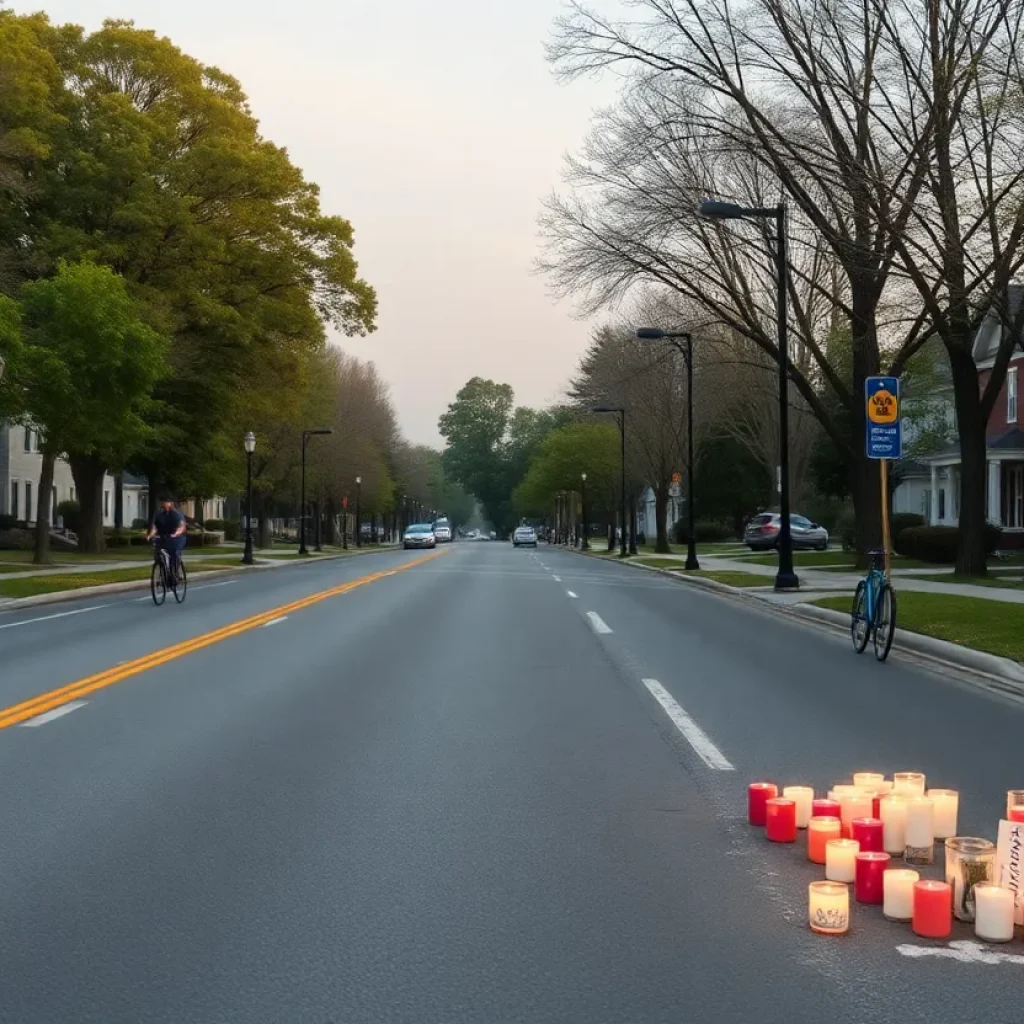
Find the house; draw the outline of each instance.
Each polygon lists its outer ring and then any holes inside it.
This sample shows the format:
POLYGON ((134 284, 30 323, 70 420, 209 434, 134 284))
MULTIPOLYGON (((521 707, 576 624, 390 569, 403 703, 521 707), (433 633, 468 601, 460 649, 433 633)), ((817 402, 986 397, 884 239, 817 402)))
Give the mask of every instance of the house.
MULTIPOLYGON (((648 542, 654 543, 657 533, 657 524, 655 496, 653 487, 647 485, 639 499, 637 517, 637 530, 646 536, 648 542)), ((666 526, 670 539, 674 525, 685 513, 685 500, 682 495, 681 483, 673 482, 669 488, 669 497, 666 515, 666 526)))

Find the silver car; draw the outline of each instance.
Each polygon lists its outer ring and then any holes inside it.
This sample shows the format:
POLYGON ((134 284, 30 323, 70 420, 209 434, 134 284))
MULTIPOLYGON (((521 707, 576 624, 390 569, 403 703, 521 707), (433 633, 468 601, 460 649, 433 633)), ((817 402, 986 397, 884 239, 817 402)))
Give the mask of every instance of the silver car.
POLYGON ((411 524, 405 531, 403 537, 403 549, 418 548, 436 548, 436 539, 432 524, 426 523, 424 524, 411 524))
MULTIPOLYGON (((763 551, 777 548, 781 524, 781 514, 767 512, 756 515, 748 523, 744 532, 744 543, 753 551, 763 551)), ((800 515, 791 514, 789 522, 793 549, 827 550, 829 543, 829 534, 825 528, 800 515)))
POLYGON ((538 543, 537 534, 534 528, 529 526, 521 526, 515 529, 513 536, 513 543, 514 547, 522 546, 532 546, 536 548, 538 543))

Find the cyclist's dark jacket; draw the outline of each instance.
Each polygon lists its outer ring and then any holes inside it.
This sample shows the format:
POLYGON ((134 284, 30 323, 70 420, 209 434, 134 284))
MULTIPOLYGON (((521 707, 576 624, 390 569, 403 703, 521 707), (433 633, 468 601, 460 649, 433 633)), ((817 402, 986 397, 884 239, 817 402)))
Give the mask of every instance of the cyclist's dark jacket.
POLYGON ((167 549, 181 551, 185 544, 186 538, 184 534, 177 537, 173 537, 174 532, 186 521, 182 513, 176 510, 167 511, 159 510, 155 516, 153 525, 162 545, 167 549))

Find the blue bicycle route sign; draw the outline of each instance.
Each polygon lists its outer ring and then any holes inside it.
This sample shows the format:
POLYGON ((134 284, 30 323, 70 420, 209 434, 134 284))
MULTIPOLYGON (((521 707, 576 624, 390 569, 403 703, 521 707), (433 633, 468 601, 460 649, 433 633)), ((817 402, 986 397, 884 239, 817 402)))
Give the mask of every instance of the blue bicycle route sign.
POLYGON ((900 400, 900 379, 892 376, 872 376, 865 380, 866 420, 866 453, 869 458, 894 460, 902 457, 902 434, 900 400))

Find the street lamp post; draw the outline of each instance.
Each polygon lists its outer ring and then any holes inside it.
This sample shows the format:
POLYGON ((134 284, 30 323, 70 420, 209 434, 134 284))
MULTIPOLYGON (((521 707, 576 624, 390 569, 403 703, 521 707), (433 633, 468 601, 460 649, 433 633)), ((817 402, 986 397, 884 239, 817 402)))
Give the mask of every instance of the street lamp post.
POLYGON ((694 531, 695 508, 694 493, 693 413, 693 364, 692 335, 688 332, 666 332, 656 328, 642 328, 637 331, 637 339, 642 340, 661 340, 668 341, 683 355, 687 370, 687 438, 688 442, 687 471, 688 548, 685 566, 686 570, 696 570, 700 568, 696 551, 694 531))
POLYGON ((586 507, 586 495, 585 488, 587 477, 587 472, 581 472, 581 550, 589 550, 586 507))
POLYGON ((617 407, 605 405, 592 406, 590 411, 596 413, 611 413, 617 416, 621 439, 621 519, 620 558, 627 558, 627 523, 626 514, 627 510, 626 493, 626 413, 624 407, 617 407))
POLYGON ((356 492, 356 507, 355 530, 355 538, 356 548, 361 547, 361 475, 355 476, 356 492))
POLYGON ((329 435, 333 433, 332 428, 321 428, 302 431, 301 456, 301 483, 300 506, 300 544, 298 553, 301 557, 309 554, 306 545, 306 452, 309 438, 313 436, 329 435))
POLYGON ((252 458, 256 445, 256 438, 254 432, 248 431, 244 438, 244 449, 247 455, 247 486, 245 543, 242 563, 248 565, 253 564, 252 511, 252 458))
POLYGON ((779 563, 775 583, 775 590, 793 590, 799 588, 799 580, 794 570, 790 519, 788 382, 789 373, 787 301, 788 290, 787 227, 787 208, 784 201, 775 207, 747 208, 734 204, 709 200, 700 203, 699 211, 702 216, 719 220, 754 218, 775 221, 775 251, 777 282, 777 327, 778 337, 780 446, 779 459, 780 491, 780 526, 778 543, 779 563))

